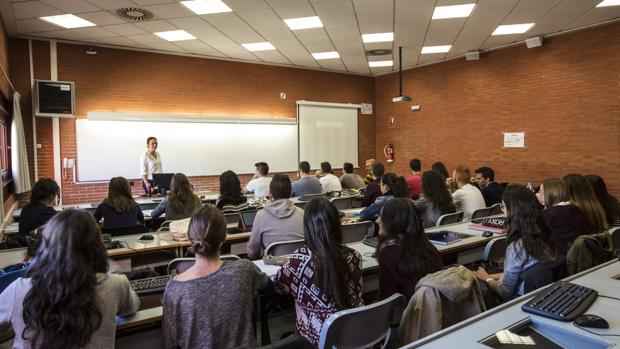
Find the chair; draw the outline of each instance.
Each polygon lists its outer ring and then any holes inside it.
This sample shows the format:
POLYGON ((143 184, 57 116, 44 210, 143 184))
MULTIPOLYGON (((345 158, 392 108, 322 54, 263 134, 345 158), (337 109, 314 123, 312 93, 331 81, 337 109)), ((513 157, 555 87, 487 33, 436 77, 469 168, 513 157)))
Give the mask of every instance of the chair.
MULTIPOLYGON (((310 349, 314 348, 311 343, 301 336, 297 334, 292 334, 288 336, 275 342, 270 344, 264 345, 254 349, 310 349)), ((237 347, 232 349, 253 349, 247 346, 243 346, 241 347, 237 347)))
POLYGON ((390 348, 397 347, 397 338, 396 333, 405 305, 405 299, 402 295, 397 293, 386 299, 370 305, 356 308, 339 311, 329 316, 324 322, 320 332, 319 345, 319 349, 344 348, 366 348, 371 347, 383 341, 382 348, 390 348))
POLYGON ((114 237, 118 236, 129 235, 141 234, 145 234, 147 231, 145 226, 141 224, 131 226, 121 227, 110 228, 102 227, 101 230, 103 234, 109 234, 114 237))
POLYGON ((328 193, 320 193, 316 194, 307 194, 300 197, 299 198, 300 201, 309 201, 315 198, 327 198, 329 197, 328 193))
POLYGON ((337 198, 333 198, 330 200, 338 210, 342 210, 349 209, 351 206, 353 202, 353 197, 339 197, 337 198))
POLYGON ((488 207, 486 208, 482 208, 474 211, 471 218, 471 221, 478 220, 482 218, 490 216, 493 209, 492 207, 488 207))
POLYGON ((582 235, 576 238, 568 251, 566 258, 567 270, 569 275, 573 275, 582 271, 586 270, 610 260, 613 256, 613 252, 614 248, 612 242, 612 236, 609 232, 605 231, 597 234, 582 235))
POLYGON ((342 243, 347 244, 361 242, 366 238, 374 236, 374 223, 370 221, 361 222, 349 224, 342 224, 342 243))
POLYGON ((490 205, 491 211, 490 215, 497 215, 502 214, 501 203, 497 203, 491 206, 490 205))
POLYGON ((618 251, 620 250, 620 227, 615 227, 609 230, 609 234, 611 235, 613 250, 617 252, 618 251))
POLYGON ((437 219, 436 226, 442 226, 444 225, 457 223, 462 221, 464 215, 463 211, 458 211, 458 212, 447 214, 441 216, 437 219))
MULTIPOLYGON (((183 258, 176 258, 170 261, 167 267, 167 274, 172 275, 180 274, 184 272, 192 266, 193 266, 195 262, 195 258, 189 258, 185 257, 183 258)), ((223 255, 219 258, 225 261, 235 261, 242 259, 236 255, 223 255)))
POLYGON ((299 202, 295 202, 294 205, 302 209, 303 210, 304 210, 308 202, 306 201, 297 201, 299 202))
POLYGON ((500 237, 489 240, 484 249, 482 259, 484 265, 488 272, 493 273, 502 271, 503 269, 507 246, 507 241, 506 237, 500 237))
POLYGON ((225 213, 224 215, 227 224, 238 223, 240 218, 240 217, 239 213, 225 213))
POLYGON ((545 286, 561 279, 565 276, 566 268, 566 262, 563 258, 555 261, 537 263, 537 264, 531 266, 520 273, 519 278, 522 283, 523 281, 524 294, 535 290, 545 286))
POLYGON ((300 239, 296 240, 282 241, 271 243, 265 250, 264 255, 279 256, 291 254, 297 249, 305 245, 305 239, 300 239))
POLYGON ((6 268, 6 272, 0 270, 0 293, 4 291, 10 284, 19 278, 25 276, 30 266, 29 264, 23 263, 18 263, 6 268))

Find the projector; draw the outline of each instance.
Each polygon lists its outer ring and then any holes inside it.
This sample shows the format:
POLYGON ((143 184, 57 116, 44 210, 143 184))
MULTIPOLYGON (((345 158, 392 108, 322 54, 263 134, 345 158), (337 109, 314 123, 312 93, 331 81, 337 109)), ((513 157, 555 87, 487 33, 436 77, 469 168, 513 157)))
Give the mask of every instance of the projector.
POLYGON ((395 102, 408 102, 412 101, 412 98, 408 96, 407 96, 399 95, 401 96, 396 96, 392 98, 392 101, 395 102))

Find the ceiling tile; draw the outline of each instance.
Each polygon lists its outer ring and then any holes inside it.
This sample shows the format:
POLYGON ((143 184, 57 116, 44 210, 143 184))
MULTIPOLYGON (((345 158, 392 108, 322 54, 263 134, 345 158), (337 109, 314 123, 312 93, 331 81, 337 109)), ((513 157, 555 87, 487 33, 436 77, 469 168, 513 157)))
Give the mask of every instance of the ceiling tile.
POLYGON ((316 16, 316 13, 310 4, 306 2, 304 2, 298 5, 292 5, 294 4, 283 6, 273 6, 273 11, 279 15, 282 19, 286 19, 303 17, 307 17, 316 16))
POLYGON ((154 21, 150 21, 137 23, 135 25, 139 26, 140 28, 145 30, 148 32, 153 33, 157 32, 166 31, 178 30, 178 28, 170 23, 164 20, 152 20, 154 21))
POLYGON ((96 24, 99 26, 106 25, 120 24, 127 23, 126 21, 108 12, 104 11, 98 11, 96 12, 82 13, 78 16, 96 24))
POLYGON ((15 17, 17 19, 36 18, 46 16, 59 15, 64 14, 63 11, 57 9, 46 4, 36 1, 26 1, 24 2, 18 2, 12 4, 15 17))
POLYGON ((45 31, 53 31, 58 30, 59 27, 44 21, 37 18, 38 19, 26 19, 17 21, 17 27, 18 33, 22 34, 29 33, 45 31))
POLYGON ((134 41, 131 40, 124 37, 120 37, 116 37, 100 38, 92 40, 95 41, 93 42, 111 45, 124 46, 128 47, 141 48, 146 47, 146 46, 139 44, 134 41))
POLYGON ((141 44, 146 44, 159 43, 166 42, 165 40, 153 34, 142 34, 138 35, 127 35, 126 38, 137 42, 141 44))
POLYGON ((521 0, 506 18, 502 24, 536 23, 539 19, 543 17, 559 4, 563 0, 521 0))
POLYGON ((275 50, 271 50, 273 51, 266 51, 254 52, 254 54, 264 61, 267 62, 283 64, 287 64, 291 63, 288 59, 279 52, 275 50))
POLYGON ((133 24, 118 24, 120 25, 116 25, 104 26, 106 29, 118 35, 126 36, 127 35, 132 35, 147 34, 148 32, 133 24))
POLYGON ((133 2, 141 6, 152 5, 168 3, 173 3, 176 1, 174 0, 133 0, 133 2))
POLYGON ((179 3, 171 3, 169 4, 165 4, 145 6, 143 8, 155 14, 159 18, 165 19, 183 17, 195 16, 195 14, 179 3))
POLYGON ((69 40, 86 41, 87 37, 73 30, 66 29, 64 30, 60 30, 48 32, 37 33, 37 36, 48 38, 52 38, 69 40))
POLYGON ((88 38, 95 38, 108 37, 117 36, 116 34, 108 30, 101 27, 86 27, 84 28, 80 28, 70 29, 73 31, 88 38))
POLYGON ((361 34, 393 32, 394 28, 393 21, 394 12, 393 5, 393 0, 353 0, 354 8, 357 14, 361 34))
POLYGON ((227 5, 235 12, 244 11, 249 11, 263 9, 269 9, 269 5, 263 0, 254 0, 250 1, 246 0, 224 0, 227 5))
POLYGON ((40 0, 40 1, 67 13, 76 14, 82 12, 90 12, 99 10, 98 8, 84 1, 80 0, 40 0))
POLYGON ((133 2, 129 0, 88 0, 91 4, 101 9, 106 10, 115 10, 120 8, 129 7, 138 7, 138 4, 133 2))
POLYGON ((259 35, 238 16, 234 13, 218 13, 220 14, 203 15, 201 17, 214 27, 218 29, 238 43, 244 43, 261 42, 265 40, 259 35))

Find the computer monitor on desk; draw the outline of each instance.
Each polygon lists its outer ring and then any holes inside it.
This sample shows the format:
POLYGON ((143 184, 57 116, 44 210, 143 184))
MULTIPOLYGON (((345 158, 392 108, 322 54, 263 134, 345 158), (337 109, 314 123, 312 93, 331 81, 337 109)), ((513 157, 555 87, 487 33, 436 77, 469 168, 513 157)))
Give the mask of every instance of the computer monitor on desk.
POLYGON ((171 180, 174 175, 174 173, 154 173, 153 176, 153 185, 156 190, 157 188, 157 193, 162 196, 165 196, 167 191, 170 189, 171 180))

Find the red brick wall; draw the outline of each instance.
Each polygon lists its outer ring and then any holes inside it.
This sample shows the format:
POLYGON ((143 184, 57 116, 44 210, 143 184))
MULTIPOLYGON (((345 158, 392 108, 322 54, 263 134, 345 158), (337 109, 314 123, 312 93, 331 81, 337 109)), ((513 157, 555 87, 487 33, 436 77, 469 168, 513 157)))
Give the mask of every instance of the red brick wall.
MULTIPOLYGON (((8 39, 2 18, 0 18, 0 64, 4 70, 6 74, 10 74, 9 58, 8 39)), ((12 93, 9 83, 2 74, 0 77, 0 91, 5 97, 9 98, 12 93)))
POLYGON ((548 39, 541 48, 529 49, 522 45, 484 54, 479 61, 466 61, 462 59, 406 71, 404 75, 404 92, 413 98, 413 103, 392 103, 390 99, 398 93, 398 74, 392 74, 376 78, 375 88, 376 136, 376 156, 383 159, 383 147, 388 143, 394 143, 396 150, 396 162, 386 170, 403 174, 408 173, 408 161, 414 157, 420 158, 425 171, 436 161, 443 161, 450 172, 458 164, 468 165, 472 170, 485 164, 495 169, 497 180, 524 183, 530 180, 537 184, 543 179, 553 176, 562 176, 568 173, 598 174, 604 177, 613 193, 620 196, 620 34, 619 23, 548 39), (503 131, 525 131, 525 149, 503 149, 503 131), (387 128, 389 116, 396 116, 396 128, 387 128), (418 112, 412 112, 409 107, 418 103, 423 108, 418 112))

